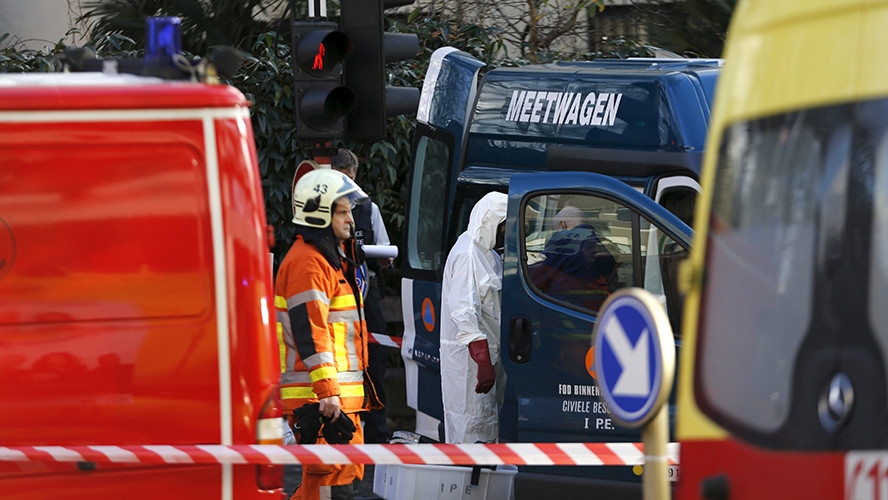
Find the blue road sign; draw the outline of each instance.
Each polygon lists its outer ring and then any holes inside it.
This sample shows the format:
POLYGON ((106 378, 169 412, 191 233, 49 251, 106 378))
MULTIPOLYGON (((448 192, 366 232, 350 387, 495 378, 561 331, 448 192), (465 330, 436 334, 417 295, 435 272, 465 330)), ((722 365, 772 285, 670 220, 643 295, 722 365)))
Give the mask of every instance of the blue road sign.
POLYGON ((614 293, 604 304, 599 314, 595 329, 595 363, 600 391, 611 412, 611 417, 619 423, 628 427, 642 426, 660 409, 667 398, 674 378, 675 351, 673 335, 665 310, 652 294, 640 288, 628 288, 614 293))

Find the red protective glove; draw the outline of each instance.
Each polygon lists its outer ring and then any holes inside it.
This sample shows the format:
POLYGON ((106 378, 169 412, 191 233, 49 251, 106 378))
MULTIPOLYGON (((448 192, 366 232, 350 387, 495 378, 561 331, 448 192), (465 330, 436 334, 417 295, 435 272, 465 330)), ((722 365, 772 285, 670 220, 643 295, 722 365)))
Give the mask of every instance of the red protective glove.
POLYGON ((478 340, 470 343, 468 347, 471 357, 478 364, 477 382, 475 390, 476 393, 488 393, 493 386, 496 379, 496 374, 492 365, 487 340, 478 340))

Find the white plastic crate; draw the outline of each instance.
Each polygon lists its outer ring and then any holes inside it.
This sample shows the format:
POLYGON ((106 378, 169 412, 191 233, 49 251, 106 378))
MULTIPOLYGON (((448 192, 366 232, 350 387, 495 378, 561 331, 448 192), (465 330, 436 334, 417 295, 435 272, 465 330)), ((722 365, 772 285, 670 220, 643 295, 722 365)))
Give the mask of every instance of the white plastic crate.
POLYGON ((373 493, 387 500, 411 500, 415 499, 432 500, 456 500, 460 499, 477 500, 510 500, 513 496, 513 481, 518 469, 514 466, 501 465, 495 470, 481 468, 478 485, 471 485, 472 468, 459 466, 409 465, 397 465, 375 464, 373 493))

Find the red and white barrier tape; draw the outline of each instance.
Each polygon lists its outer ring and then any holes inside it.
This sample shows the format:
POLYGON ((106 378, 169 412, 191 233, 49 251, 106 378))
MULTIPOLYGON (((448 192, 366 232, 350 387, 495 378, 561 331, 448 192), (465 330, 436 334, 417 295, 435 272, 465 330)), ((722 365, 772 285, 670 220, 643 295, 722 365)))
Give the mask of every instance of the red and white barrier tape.
MULTIPOLYGON (((110 463, 177 464, 405 464, 450 465, 643 465, 645 458, 641 443, 500 443, 496 444, 427 444, 303 445, 179 445, 81 446, 0 446, 0 462, 87 462, 110 463)), ((668 464, 678 464, 679 447, 677 443, 670 443, 667 447, 668 464)))
POLYGON ((367 342, 378 344, 389 347, 400 348, 402 344, 403 340, 401 337, 393 337, 382 334, 374 333, 370 332, 370 336, 367 342))

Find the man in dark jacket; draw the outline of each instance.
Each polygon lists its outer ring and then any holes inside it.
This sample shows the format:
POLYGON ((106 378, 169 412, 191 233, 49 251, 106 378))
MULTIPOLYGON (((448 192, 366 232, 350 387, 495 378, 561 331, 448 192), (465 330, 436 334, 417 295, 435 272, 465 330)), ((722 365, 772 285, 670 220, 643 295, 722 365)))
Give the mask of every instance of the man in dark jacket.
MULTIPOLYGON (((368 259, 364 271, 366 275, 366 286, 364 286, 364 309, 366 323, 371 333, 388 335, 387 323, 383 312, 381 303, 383 292, 380 284, 381 270, 391 266, 391 259, 368 259)), ((378 207, 374 202, 357 205, 353 210, 355 222, 355 239, 362 244, 373 245, 389 245, 390 241, 378 207)), ((389 348, 373 341, 372 336, 369 343, 369 365, 368 372, 382 403, 386 402, 384 383, 384 377, 389 358, 389 348)), ((384 409, 378 409, 361 414, 364 421, 364 438, 366 443, 386 443, 390 436, 384 409)), ((356 178, 359 163, 355 154, 350 150, 342 148, 331 159, 331 167, 343 173, 353 180, 356 178)))

